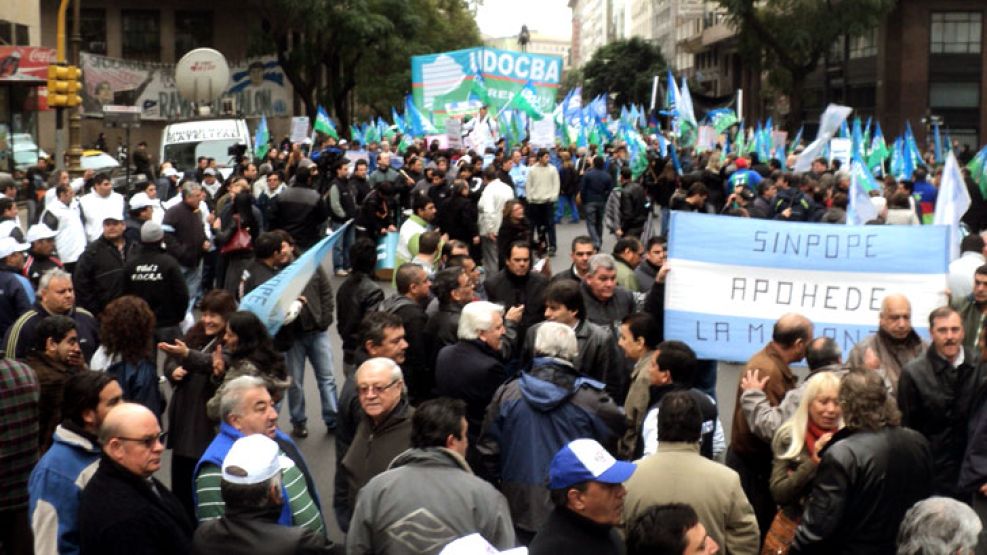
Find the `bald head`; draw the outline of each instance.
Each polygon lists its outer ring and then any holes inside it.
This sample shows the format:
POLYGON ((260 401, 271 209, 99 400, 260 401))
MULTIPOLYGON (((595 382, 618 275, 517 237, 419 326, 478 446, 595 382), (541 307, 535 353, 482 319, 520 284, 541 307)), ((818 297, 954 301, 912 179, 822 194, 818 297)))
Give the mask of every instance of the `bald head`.
POLYGON ((809 319, 799 314, 789 313, 780 317, 774 325, 772 339, 776 347, 782 352, 782 356, 789 362, 797 362, 805 356, 807 346, 813 335, 813 325, 809 319))
POLYGON ((160 468, 160 460, 164 447, 160 439, 161 429, 154 413, 144 406, 136 403, 121 403, 109 411, 99 431, 99 440, 106 455, 112 460, 133 474, 147 478, 160 468))
POLYGON ((912 333, 911 316, 911 308, 909 300, 903 295, 897 294, 893 294, 887 296, 883 299, 879 316, 879 324, 880 330, 895 340, 904 340, 912 333))

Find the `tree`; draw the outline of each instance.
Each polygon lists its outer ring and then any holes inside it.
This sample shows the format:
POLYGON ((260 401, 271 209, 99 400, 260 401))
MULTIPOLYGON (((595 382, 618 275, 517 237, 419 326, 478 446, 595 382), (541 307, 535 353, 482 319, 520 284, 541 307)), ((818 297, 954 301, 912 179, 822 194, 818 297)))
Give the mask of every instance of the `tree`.
MULTIPOLYGON (((796 118, 802 117, 805 80, 816 68, 834 42, 845 35, 858 36, 878 26, 883 18, 896 5, 896 0, 718 0, 719 4, 727 10, 729 22, 738 30, 742 58, 754 67, 762 67, 770 71, 773 83, 790 98, 790 113, 796 118)), ((790 118, 787 125, 791 131, 801 123, 790 118)))
POLYGON ((253 41, 250 51, 255 54, 275 52, 287 78, 302 101, 309 117, 314 117, 317 105, 324 104, 345 129, 351 121, 351 100, 355 93, 358 100, 376 108, 378 113, 389 111, 410 89, 410 55, 474 45, 480 42, 479 32, 463 0, 248 0, 248 7, 260 16, 262 34, 253 41))
POLYGON ((615 105, 623 105, 634 103, 648 104, 650 100, 653 78, 665 71, 666 62, 658 46, 636 37, 629 39, 616 41, 599 48, 582 68, 584 87, 584 98, 590 98, 602 94, 616 94, 615 105))

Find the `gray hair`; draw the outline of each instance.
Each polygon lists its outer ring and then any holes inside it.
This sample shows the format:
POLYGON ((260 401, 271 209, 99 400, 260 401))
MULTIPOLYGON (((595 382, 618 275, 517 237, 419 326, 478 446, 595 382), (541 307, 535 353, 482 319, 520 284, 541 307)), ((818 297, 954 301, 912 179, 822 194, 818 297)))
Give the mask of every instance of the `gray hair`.
POLYGON ((978 536, 983 526, 976 513, 967 505, 954 499, 942 497, 932 497, 915 503, 907 512, 900 526, 897 539, 897 555, 950 555, 960 553, 973 553, 978 543, 978 536))
POLYGON ((181 190, 182 196, 184 199, 188 195, 194 192, 202 190, 202 185, 194 180, 187 180, 182 183, 181 190))
POLYGON ((579 352, 575 331, 569 326, 559 323, 546 321, 539 325, 536 333, 534 349, 536 356, 546 356, 560 358, 572 363, 577 357, 579 352))
MULTIPOLYGON (((222 498, 227 507, 246 509, 261 509, 273 505, 269 493, 272 486, 276 486, 278 491, 282 491, 282 474, 279 472, 270 478, 261 482, 253 484, 237 484, 222 479, 220 489, 222 498)), ((283 503, 288 504, 288 499, 283 499, 283 503)))
POLYGON ((261 378, 250 375, 244 375, 233 379, 222 385, 218 393, 220 397, 220 416, 222 421, 226 421, 230 415, 242 415, 241 410, 241 406, 245 392, 258 388, 266 388, 268 384, 261 378))
POLYGON ((392 359, 384 357, 375 357, 367 360, 357 368, 352 379, 357 380, 361 372, 366 369, 383 367, 391 372, 391 379, 394 380, 403 379, 403 373, 399 365, 392 359))
POLYGON ((604 253, 599 253, 590 257, 588 263, 588 274, 591 275, 595 274, 600 268, 616 271, 616 262, 612 255, 604 253))
POLYGON ((39 281, 38 291, 47 290, 52 280, 59 279, 65 279, 72 283, 72 275, 62 269, 54 268, 43 273, 39 281))
POLYGON ((476 301, 466 304, 461 313, 457 331, 457 335, 460 340, 474 340, 479 338, 480 332, 487 331, 493 326, 494 318, 494 314, 503 314, 504 308, 500 305, 487 301, 476 301))

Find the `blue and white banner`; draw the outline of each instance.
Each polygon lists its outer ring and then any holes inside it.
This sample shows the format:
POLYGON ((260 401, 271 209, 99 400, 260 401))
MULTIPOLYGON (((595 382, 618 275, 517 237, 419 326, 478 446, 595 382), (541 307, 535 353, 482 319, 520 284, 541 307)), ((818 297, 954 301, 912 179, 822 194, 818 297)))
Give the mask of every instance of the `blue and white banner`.
POLYGON ((833 336, 847 354, 855 343, 877 330, 882 299, 888 294, 903 293, 911 302, 913 327, 921 336, 928 338, 927 314, 946 303, 945 292, 948 267, 948 226, 847 226, 795 223, 672 212, 665 305, 665 338, 686 341, 701 358, 744 362, 771 340, 773 323, 785 313, 801 313, 814 323, 814 336, 833 336))
POLYGON ((352 220, 311 247, 290 265, 246 295, 241 302, 239 308, 253 312, 265 325, 272 336, 280 330, 290 306, 301 294, 305 287, 315 274, 318 267, 331 259, 332 248, 339 237, 352 224, 352 220))

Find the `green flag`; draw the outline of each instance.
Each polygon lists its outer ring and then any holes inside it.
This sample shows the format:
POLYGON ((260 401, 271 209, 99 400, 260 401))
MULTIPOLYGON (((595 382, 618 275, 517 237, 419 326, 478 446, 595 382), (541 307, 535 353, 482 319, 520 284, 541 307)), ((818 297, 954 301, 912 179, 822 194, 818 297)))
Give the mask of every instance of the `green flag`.
POLYGON ((317 132, 319 132, 338 140, 339 137, 335 127, 332 121, 322 106, 318 106, 317 111, 317 116, 313 128, 317 132))
POLYGON ((539 121, 546 116, 538 109, 537 94, 530 82, 529 82, 513 96, 504 109, 517 109, 523 112, 530 118, 534 120, 539 121))
POLYGON ((266 116, 262 115, 261 120, 256 130, 254 141, 254 153, 256 158, 260 159, 264 159, 270 148, 270 136, 266 119, 266 116))

